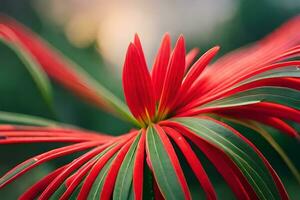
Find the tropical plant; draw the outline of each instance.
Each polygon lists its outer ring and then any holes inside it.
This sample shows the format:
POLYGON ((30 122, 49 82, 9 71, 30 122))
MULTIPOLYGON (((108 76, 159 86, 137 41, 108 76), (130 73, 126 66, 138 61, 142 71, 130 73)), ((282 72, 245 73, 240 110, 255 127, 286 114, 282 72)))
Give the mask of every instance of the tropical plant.
POLYGON ((191 199, 190 186, 187 181, 182 165, 183 161, 187 163, 204 191, 207 199, 218 199, 215 189, 200 160, 198 153, 202 152, 213 165, 226 182, 238 199, 290 199, 281 180, 268 161, 255 145, 234 128, 237 124, 252 129, 263 136, 276 150, 299 181, 300 177, 297 169, 271 135, 267 127, 272 127, 291 137, 300 138, 291 122, 300 123, 300 72, 299 68, 300 60, 296 60, 300 52, 300 31, 300 17, 294 18, 260 41, 247 47, 239 49, 222 57, 209 65, 219 50, 218 46, 212 48, 195 61, 199 50, 195 49, 186 54, 183 35, 179 37, 173 50, 171 48, 170 36, 166 33, 159 49, 151 72, 149 72, 139 38, 135 34, 134 41, 128 46, 123 72, 123 88, 127 105, 120 100, 67 58, 63 57, 48 44, 36 35, 15 21, 1 15, 0 26, 1 41, 14 50, 27 67, 48 104, 52 106, 51 89, 48 76, 82 98, 98 107, 132 123, 136 127, 127 133, 117 137, 93 132, 49 120, 12 113, 0 113, 1 120, 11 124, 0 125, 0 144, 35 143, 43 142, 69 144, 33 157, 23 162, 4 174, 0 180, 1 189, 32 169, 48 161, 76 153, 77 158, 51 172, 33 185, 21 195, 20 199, 141 199, 153 196, 156 199, 191 199))

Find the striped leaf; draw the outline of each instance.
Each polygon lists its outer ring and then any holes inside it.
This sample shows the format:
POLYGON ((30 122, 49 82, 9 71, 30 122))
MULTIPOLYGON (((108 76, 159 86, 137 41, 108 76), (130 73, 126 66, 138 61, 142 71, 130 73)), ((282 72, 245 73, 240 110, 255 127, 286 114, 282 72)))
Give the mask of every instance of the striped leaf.
POLYGON ((267 86, 265 87, 260 87, 244 91, 222 99, 213 102, 206 105, 202 107, 220 107, 237 106, 250 104, 253 102, 269 102, 276 103, 288 106, 296 109, 300 109, 300 98, 299 100, 300 92, 297 90, 292 89, 288 88, 271 86, 267 86))
POLYGON ((149 154, 151 163, 153 170, 154 175, 160 190, 162 193, 165 199, 185 199, 184 191, 180 184, 179 180, 176 174, 174 167, 171 162, 170 158, 165 147, 158 134, 156 129, 152 127, 149 127, 147 133, 147 150, 149 154))
POLYGON ((10 112, 0 111, 0 123, 3 122, 13 124, 31 125, 40 126, 50 126, 55 127, 53 126, 68 127, 75 127, 72 125, 64 124, 62 123, 47 119, 40 117, 27 115, 25 114, 14 113, 10 112))
POLYGON ((88 199, 94 200, 99 199, 100 199, 101 188, 103 187, 104 181, 108 171, 116 155, 116 154, 112 156, 104 166, 99 174, 96 179, 90 191, 89 192, 88 199))
POLYGON ((261 199, 281 199, 275 183, 268 169, 263 161, 257 153, 241 138, 228 129, 216 122, 208 119, 194 118, 176 118, 174 121, 178 122, 189 129, 195 134, 211 143, 215 145, 227 154, 234 162, 238 166, 241 171, 253 188, 257 195, 261 199))
POLYGON ((127 153, 126 157, 125 157, 121 166, 119 170, 115 185, 115 187, 113 195, 113 199, 120 200, 127 200, 130 195, 131 197, 133 192, 132 188, 133 170, 134 160, 138 143, 140 139, 140 134, 135 140, 127 153))
POLYGON ((18 57, 22 62, 32 77, 37 86, 41 93, 41 94, 45 101, 48 107, 53 111, 53 98, 51 85, 49 80, 45 72, 38 62, 30 55, 25 48, 16 42, 11 42, 0 38, 0 41, 12 50, 13 50, 18 57))
POLYGON ((290 66, 292 67, 287 67, 271 70, 257 75, 245 80, 245 81, 240 82, 237 86, 244 85, 244 84, 260 80, 270 78, 290 77, 300 78, 300 70, 299 66, 290 66))

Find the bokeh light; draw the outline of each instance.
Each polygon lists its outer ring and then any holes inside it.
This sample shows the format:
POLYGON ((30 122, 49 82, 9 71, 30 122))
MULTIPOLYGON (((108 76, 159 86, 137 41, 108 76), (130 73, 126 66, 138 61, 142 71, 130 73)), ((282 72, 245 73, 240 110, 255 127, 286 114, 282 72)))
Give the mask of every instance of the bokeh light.
POLYGON ((162 1, 136 1, 115 1, 92 0, 86 1, 70 0, 64 1, 54 0, 50 0, 46 3, 39 1, 35 1, 36 8, 42 16, 58 25, 63 26, 69 41, 77 47, 87 47, 95 42, 99 48, 100 53, 111 65, 116 66, 120 71, 124 58, 124 54, 130 40, 132 40, 134 33, 138 33, 142 39, 148 61, 151 61, 161 37, 165 32, 169 32, 175 39, 180 34, 186 35, 189 41, 198 40, 206 40, 210 39, 216 27, 230 19, 234 16, 238 3, 233 0, 222 0, 212 1, 208 0, 192 1, 162 1))

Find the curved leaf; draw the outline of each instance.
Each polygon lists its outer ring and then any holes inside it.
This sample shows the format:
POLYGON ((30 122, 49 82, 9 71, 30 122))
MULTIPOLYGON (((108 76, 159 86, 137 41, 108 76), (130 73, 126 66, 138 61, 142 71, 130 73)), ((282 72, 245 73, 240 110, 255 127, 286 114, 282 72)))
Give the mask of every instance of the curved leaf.
POLYGON ((90 191, 89 192, 88 199, 94 200, 99 199, 100 199, 100 195, 105 179, 106 175, 107 177, 107 172, 108 172, 114 159, 117 154, 114 154, 107 162, 104 166, 99 174, 96 179, 90 191))
POLYGON ((271 70, 257 75, 245 80, 241 82, 237 85, 235 87, 246 84, 252 82, 264 79, 271 78, 289 77, 294 77, 299 78, 300 76, 300 70, 299 66, 290 66, 292 67, 287 67, 271 70))
POLYGON ((208 200, 213 200, 217 199, 217 197, 215 191, 211 182, 196 154, 193 150, 189 144, 181 134, 174 129, 168 127, 164 127, 164 129, 169 136, 172 137, 173 140, 177 145, 182 152, 189 165, 197 178, 203 189, 205 193, 208 200))
POLYGON ((228 117, 225 118, 235 123, 237 123, 254 130, 255 131, 261 135, 273 148, 278 154, 285 163, 300 185, 300 174, 297 168, 294 164, 290 159, 286 153, 271 135, 265 128, 258 123, 251 120, 245 120, 226 118, 228 117))
POLYGON ((12 42, 5 40, 0 37, 0 42, 1 42, 11 49, 12 49, 22 62, 28 71, 31 75, 33 79, 41 93, 41 94, 52 113, 53 111, 53 99, 51 85, 49 80, 45 72, 38 62, 28 53, 26 49, 16 42, 12 42))
POLYGON ((131 189, 132 187, 133 172, 134 162, 134 158, 136 153, 136 149, 141 136, 142 135, 138 135, 132 144, 126 156, 123 161, 123 162, 119 170, 115 185, 114 187, 115 187, 113 195, 113 199, 125 200, 129 199, 127 198, 132 195, 133 190, 131 189))
POLYGON ((166 148, 163 143, 161 138, 160 138, 156 129, 152 126, 147 129, 147 150, 153 171, 156 180, 160 190, 163 195, 165 199, 185 199, 184 189, 182 188, 174 167, 172 163, 169 155, 167 152, 166 148))
POLYGON ((227 153, 239 168, 253 188, 260 199, 281 199, 280 195, 277 189, 275 182, 272 177, 267 167, 257 153, 244 141, 230 130, 219 124, 211 120, 202 118, 177 118, 173 120, 180 123, 189 129, 200 137, 214 144, 227 153))
POLYGON ((237 106, 250 104, 254 102, 269 102, 276 103, 288 106, 296 109, 300 109, 300 91, 292 89, 281 87, 269 86, 265 86, 267 87, 260 87, 240 92, 231 96, 218 100, 215 101, 205 105, 202 107, 222 107, 237 106))
MULTIPOLYGON (((8 123, 29 125, 44 126, 60 126, 64 124, 61 124, 61 123, 46 119, 40 117, 32 116, 24 114, 14 113, 2 111, 0 111, 0 123, 3 122, 8 123)), ((66 126, 70 126, 72 125, 68 125, 66 126)))
POLYGON ((77 65, 69 59, 64 56, 49 44, 31 31, 14 20, 6 16, 0 15, 0 36, 5 40, 11 41, 12 40, 18 40, 30 54, 31 59, 33 56, 39 63, 44 71, 52 78, 63 86, 89 102, 117 116, 127 120, 137 125, 138 124, 129 111, 125 103, 118 98, 84 71, 83 68, 77 65))

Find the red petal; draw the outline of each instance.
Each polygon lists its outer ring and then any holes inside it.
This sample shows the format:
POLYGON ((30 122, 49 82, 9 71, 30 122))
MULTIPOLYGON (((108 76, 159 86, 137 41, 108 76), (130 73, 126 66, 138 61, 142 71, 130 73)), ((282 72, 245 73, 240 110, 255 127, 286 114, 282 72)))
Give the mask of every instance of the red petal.
POLYGON ((13 137, 2 139, 1 137, 3 136, 0 136, 0 144, 18 144, 23 143, 21 144, 30 143, 50 143, 54 142, 63 143, 77 143, 81 142, 92 141, 89 139, 80 138, 72 137, 61 137, 57 138, 41 137, 36 138, 24 137, 13 138, 13 137))
POLYGON ((199 182, 204 190, 206 195, 206 198, 210 200, 214 200, 218 198, 217 197, 214 189, 204 169, 197 156, 188 143, 180 133, 175 130, 171 128, 165 127, 163 127, 167 134, 172 137, 172 138, 181 150, 197 178, 199 182))
POLYGON ((36 198, 52 181, 58 175, 64 170, 66 166, 62 166, 64 167, 61 167, 52 172, 43 178, 28 189, 19 197, 19 200, 25 200, 32 199, 36 199, 36 198))
POLYGON ((190 139, 206 156, 213 164, 219 172, 223 177, 234 193, 238 199, 258 199, 255 192, 244 176, 239 169, 226 153, 221 150, 216 146, 205 140, 189 130, 185 127, 180 124, 175 122, 166 121, 162 124, 175 128, 182 134, 186 137, 190 139))
POLYGON ((92 160, 94 161, 90 161, 87 163, 77 171, 65 181, 67 188, 60 198, 60 200, 68 200, 70 196, 71 196, 73 192, 90 170, 96 162, 98 160, 92 160))
POLYGON ((99 143, 104 143, 114 138, 111 136, 98 134, 82 130, 70 129, 59 128, 39 127, 14 126, 9 126, 3 125, 0 128, 0 144, 26 143, 43 142, 70 142, 74 143, 94 140, 98 140, 102 142, 99 143))
MULTIPOLYGON (((289 125, 287 123, 280 119, 279 118, 266 116, 262 114, 258 115, 255 113, 243 113, 241 116, 239 113, 233 112, 232 113, 228 115, 239 118, 251 119, 257 121, 261 123, 275 128, 289 136, 299 138, 299 136, 296 130, 289 125)), ((226 113, 225 111, 224 113, 226 113)))
POLYGON ((199 53, 200 52, 198 48, 195 48, 191 50, 187 53, 185 60, 185 72, 188 72, 189 69, 195 59, 199 53))
POLYGON ((108 143, 104 145, 96 148, 81 156, 70 163, 64 170, 64 171, 59 174, 48 186, 42 193, 40 196, 41 199, 49 199, 56 189, 58 189, 60 185, 64 182, 64 180, 76 170, 85 163, 87 162, 95 156, 102 152, 104 150, 113 143, 108 143))
POLYGON ((165 79, 159 106, 159 114, 162 118, 163 117, 169 112, 169 110, 180 87, 184 76, 185 64, 185 51, 184 40, 183 36, 180 36, 173 51, 168 67, 167 73, 165 79))
POLYGON ((202 81, 205 82, 205 86, 202 89, 202 94, 215 90, 222 91, 225 87, 233 81, 246 74, 250 72, 258 70, 263 67, 270 64, 274 63, 291 56, 299 54, 298 47, 294 47, 299 43, 300 34, 298 30, 300 25, 300 17, 297 16, 260 41, 253 45, 245 48, 239 49, 226 55, 221 58, 216 62, 206 71, 204 76, 202 77, 202 81), (292 47, 292 49, 288 49, 292 47))
POLYGON ((221 97, 219 96, 226 97, 232 95, 236 93, 240 92, 254 88, 265 86, 272 86, 285 87, 297 90, 300 90, 300 79, 298 78, 280 77, 276 77, 278 78, 269 78, 258 80, 253 82, 247 83, 243 85, 236 87, 233 89, 226 90, 221 93, 220 93, 217 95, 212 96, 208 101, 212 100, 210 99, 215 99, 221 97))
POLYGON ((90 142, 84 142, 77 144, 67 146, 52 150, 29 159, 18 165, 9 171, 3 176, 2 176, 0 180, 2 183, 0 186, 0 188, 2 188, 28 171, 37 166, 43 163, 53 159, 67 155, 85 150, 101 144, 97 141, 92 141, 90 142), (19 171, 12 176, 11 177, 11 173, 15 171, 15 170, 19 171), (10 176, 7 180, 6 176, 10 176), (2 182, 3 178, 6 181, 2 182), (21 168, 23 169, 21 170, 17 170, 21 168), (25 168, 23 167, 26 166, 25 168))
POLYGON ((140 55, 135 45, 131 43, 128 48, 125 62, 123 70, 123 85, 126 101, 132 113, 138 120, 146 122, 153 118, 155 114, 155 98, 154 94, 153 87, 150 75, 146 65, 144 65, 140 55))
POLYGON ((169 61, 171 49, 170 35, 169 34, 165 34, 162 41, 160 48, 157 55, 156 56, 154 64, 152 70, 152 79, 154 86, 156 97, 156 101, 159 101, 162 91, 165 78, 169 61))
POLYGON ((205 68, 214 57, 216 55, 220 48, 218 46, 209 50, 198 59, 196 63, 192 66, 190 70, 187 74, 178 93, 178 99, 176 99, 176 101, 178 105, 182 105, 187 104, 186 98, 188 97, 190 100, 191 96, 195 96, 195 89, 197 89, 201 83, 200 81, 196 82, 195 82, 205 68))
MULTIPOLYGON (((243 106, 220 108, 221 114, 224 110, 227 114, 232 113, 234 113, 239 114, 242 118, 243 114, 247 116, 248 113, 259 113, 266 116, 281 118, 294 121, 300 123, 300 111, 283 105, 272 103, 266 102, 262 102, 260 103, 259 103, 243 106)), ((216 111, 219 112, 218 110, 216 107, 216 111)))
MULTIPOLYGON (((251 77, 256 75, 270 70, 284 67, 295 66, 300 65, 300 61, 286 61, 265 66, 257 70, 254 70, 242 76, 237 78, 228 85, 228 83, 224 90, 216 87, 215 88, 210 90, 211 91, 207 91, 209 86, 205 81, 205 80, 197 80, 200 81, 204 81, 201 85, 201 87, 194 87, 198 90, 193 91, 193 95, 191 99, 190 97, 188 100, 190 102, 183 107, 179 109, 181 110, 176 111, 177 113, 181 113, 195 107, 202 105, 206 103, 220 98, 230 93, 231 90, 235 90, 229 86, 233 86, 238 83, 251 77)), ((224 86, 223 81, 222 84, 217 84, 222 86, 224 86)))
POLYGON ((207 117, 209 119, 225 127, 230 130, 239 137, 250 146, 251 146, 256 153, 257 153, 264 163, 268 169, 272 176, 275 183, 276 183, 277 189, 278 189, 282 199, 284 200, 288 200, 289 198, 289 197, 285 188, 283 184, 278 176, 275 171, 267 160, 263 155, 257 148, 253 143, 252 143, 245 137, 237 131, 228 125, 217 120, 207 117))
POLYGON ((103 200, 109 200, 111 199, 111 195, 113 191, 115 182, 118 174, 118 172, 125 157, 133 141, 133 139, 132 139, 126 143, 118 153, 111 165, 111 166, 104 181, 103 187, 100 194, 100 199, 103 200))
POLYGON ((93 184, 97 177, 99 173, 105 165, 110 158, 117 152, 121 149, 123 145, 125 145, 128 141, 130 139, 135 135, 136 135, 136 132, 135 132, 131 134, 123 135, 126 136, 120 139, 122 140, 118 143, 102 156, 95 164, 86 178, 81 188, 77 198, 79 199, 77 200, 85 200, 87 197, 93 184))
POLYGON ((134 196, 135 200, 142 200, 143 196, 143 184, 144 170, 144 166, 145 148, 145 140, 146 132, 143 128, 142 133, 142 134, 138 145, 136 151, 136 155, 134 163, 133 174, 133 184, 134 196))
POLYGON ((250 71, 239 76, 233 80, 231 81, 226 85, 227 84, 222 84, 223 86, 228 88, 228 87, 240 82, 254 76, 270 70, 284 67, 295 66, 300 65, 300 61, 296 61, 291 61, 281 62, 273 64, 262 66, 260 68, 256 69, 254 69, 250 71))
POLYGON ((134 44, 138 51, 138 53, 140 57, 142 64, 142 65, 147 67, 147 65, 144 53, 142 47, 139 37, 137 34, 135 34, 134 39, 134 44))

